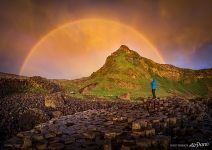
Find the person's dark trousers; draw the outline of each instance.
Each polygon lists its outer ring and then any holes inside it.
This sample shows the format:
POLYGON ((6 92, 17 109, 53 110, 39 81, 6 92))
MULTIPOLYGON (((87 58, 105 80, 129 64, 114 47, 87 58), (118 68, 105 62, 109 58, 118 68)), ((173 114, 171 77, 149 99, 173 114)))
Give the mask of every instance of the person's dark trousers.
POLYGON ((157 89, 152 89, 152 92, 153 98, 156 98, 155 90, 157 89))

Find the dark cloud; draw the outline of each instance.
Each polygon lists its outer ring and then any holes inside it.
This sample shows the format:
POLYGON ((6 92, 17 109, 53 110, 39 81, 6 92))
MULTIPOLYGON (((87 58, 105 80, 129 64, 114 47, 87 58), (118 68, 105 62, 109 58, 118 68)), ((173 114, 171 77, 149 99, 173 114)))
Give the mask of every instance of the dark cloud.
POLYGON ((195 69, 208 68, 212 68, 212 42, 208 43, 202 45, 197 49, 195 51, 190 57, 189 61, 189 65, 193 68, 195 69))
POLYGON ((77 1, 73 0, 65 0, 61 1, 55 0, 26 0, 14 1, 0 0, 0 34, 0 54, 2 59, 0 61, 0 71, 7 71, 9 70, 14 73, 18 73, 17 71, 28 52, 31 48, 39 39, 50 31, 62 24, 78 19, 90 17, 98 17, 118 21, 131 26, 146 36, 159 50, 165 59, 167 63, 172 63, 179 66, 198 68, 211 67, 211 61, 207 54, 209 52, 208 48, 199 48, 208 41, 212 41, 212 32, 211 28, 212 24, 212 1, 210 0, 171 0, 104 0, 81 0, 77 1), (181 58, 189 59, 190 63, 183 61, 178 61, 183 59, 181 58), (196 56, 200 55, 204 55, 197 59, 196 56), (182 62, 186 62, 183 65, 182 62), (8 69, 9 66, 13 66, 8 69))

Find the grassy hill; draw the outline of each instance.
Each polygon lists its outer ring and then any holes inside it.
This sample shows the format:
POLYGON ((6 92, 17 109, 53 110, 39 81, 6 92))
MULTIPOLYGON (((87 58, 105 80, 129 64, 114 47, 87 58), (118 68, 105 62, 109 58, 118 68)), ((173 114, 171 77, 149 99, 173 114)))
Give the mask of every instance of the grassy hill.
POLYGON ((149 59, 142 57, 136 52, 130 49, 126 46, 122 45, 119 49, 110 55, 106 60, 105 64, 97 71, 93 73, 88 77, 76 80, 61 80, 56 82, 60 84, 68 95, 79 97, 83 97, 85 95, 91 95, 99 97, 110 98, 114 98, 124 93, 129 93, 132 99, 140 97, 146 97, 151 96, 150 82, 153 77, 158 81, 157 96, 169 96, 174 95, 191 97, 194 96, 212 96, 212 69, 198 70, 184 69, 176 67, 172 65, 164 64, 160 64, 156 63, 149 59))

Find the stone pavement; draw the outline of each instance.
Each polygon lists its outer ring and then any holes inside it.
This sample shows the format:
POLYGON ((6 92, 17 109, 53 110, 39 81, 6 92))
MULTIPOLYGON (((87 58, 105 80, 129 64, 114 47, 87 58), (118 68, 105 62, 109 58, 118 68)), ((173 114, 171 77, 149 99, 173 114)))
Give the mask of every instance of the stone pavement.
POLYGON ((80 150, 86 149, 91 150, 102 149, 106 150, 117 149, 125 150, 150 149, 164 149, 162 150, 170 149, 170 144, 179 143, 188 144, 192 142, 212 142, 211 130, 212 122, 210 117, 208 114, 208 108, 201 102, 191 102, 187 100, 173 97, 174 98, 166 98, 153 100, 151 99, 144 99, 143 101, 135 102, 127 102, 119 103, 109 108, 79 112, 72 115, 63 116, 58 118, 54 118, 47 122, 35 126, 32 130, 18 133, 18 134, 4 143, 4 149, 44 149, 57 150, 61 149, 80 150))

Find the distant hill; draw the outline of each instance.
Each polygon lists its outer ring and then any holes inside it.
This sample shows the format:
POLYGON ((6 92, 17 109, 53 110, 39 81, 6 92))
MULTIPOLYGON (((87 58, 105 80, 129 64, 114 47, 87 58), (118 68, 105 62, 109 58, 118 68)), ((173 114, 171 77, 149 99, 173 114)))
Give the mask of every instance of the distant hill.
POLYGON ((91 95, 101 97, 106 97, 113 98, 125 93, 129 93, 132 98, 152 96, 151 95, 150 83, 152 78, 154 78, 158 81, 157 96, 169 96, 173 95, 190 97, 197 96, 212 96, 212 69, 195 70, 178 68, 172 65, 166 64, 159 64, 149 59, 142 57, 136 52, 129 49, 127 46, 123 45, 120 48, 109 56, 107 58, 105 63, 100 69, 93 73, 89 77, 76 80, 68 81, 70 80, 56 81, 63 86, 67 94, 74 96, 87 95, 91 95))

